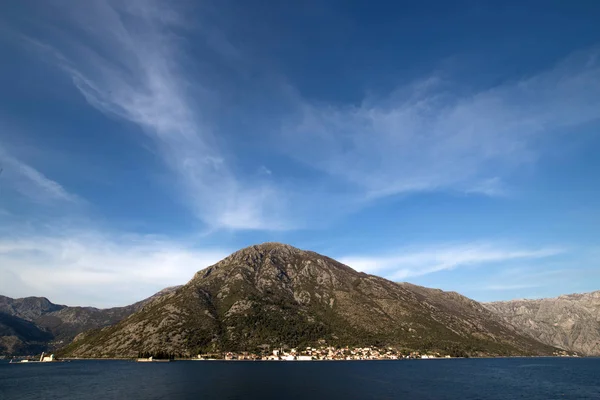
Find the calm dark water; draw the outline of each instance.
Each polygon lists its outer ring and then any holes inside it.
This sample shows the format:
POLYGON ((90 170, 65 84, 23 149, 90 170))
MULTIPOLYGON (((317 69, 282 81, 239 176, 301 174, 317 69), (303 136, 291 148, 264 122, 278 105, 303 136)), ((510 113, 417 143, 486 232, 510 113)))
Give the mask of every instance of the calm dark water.
POLYGON ((514 400, 519 399, 600 399, 600 359, 565 359, 549 358, 523 359, 478 359, 342 362, 243 362, 189 361, 141 364, 127 361, 79 361, 67 363, 21 365, 0 364, 0 399, 258 399, 459 399, 463 400, 486 399, 514 400))

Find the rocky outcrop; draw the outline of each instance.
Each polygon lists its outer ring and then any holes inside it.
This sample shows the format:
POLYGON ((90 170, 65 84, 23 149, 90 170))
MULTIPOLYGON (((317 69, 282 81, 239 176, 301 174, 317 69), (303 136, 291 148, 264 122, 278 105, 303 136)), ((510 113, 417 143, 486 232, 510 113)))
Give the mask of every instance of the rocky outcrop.
POLYGON ((43 315, 61 310, 67 306, 54 304, 44 297, 30 297, 14 299, 0 295, 0 312, 9 315, 14 316, 31 321, 43 315))
POLYGON ((517 327, 523 332, 540 342, 567 350, 577 352, 583 355, 600 356, 600 290, 591 293, 564 295, 554 298, 531 300, 521 300, 487 303, 486 307, 500 316, 506 321, 517 327))
POLYGON ((160 298, 115 325, 82 334, 64 350, 64 355, 84 357, 132 357, 144 352, 160 352, 191 356, 200 352, 223 351, 252 351, 271 347, 312 345, 319 343, 338 345, 388 345, 407 349, 435 351, 458 355, 496 355, 551 354, 555 349, 522 335, 480 304, 457 294, 405 284, 398 284, 379 277, 358 272, 328 257, 279 243, 267 243, 240 250, 214 265, 200 271, 185 285, 176 291, 160 298))

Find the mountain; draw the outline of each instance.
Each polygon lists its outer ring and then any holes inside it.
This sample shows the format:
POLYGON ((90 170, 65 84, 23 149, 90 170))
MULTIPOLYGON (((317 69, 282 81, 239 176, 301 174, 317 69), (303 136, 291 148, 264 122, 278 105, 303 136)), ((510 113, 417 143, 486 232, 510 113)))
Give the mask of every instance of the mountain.
POLYGON ((133 357, 141 352, 170 353, 192 356, 201 352, 230 351, 256 351, 270 347, 315 345, 320 342, 335 345, 388 345, 406 349, 436 351, 457 355, 502 355, 551 354, 555 349, 520 334, 511 326, 480 304, 456 293, 397 283, 375 276, 358 272, 328 257, 279 243, 266 243, 241 249, 214 265, 200 271, 184 286, 158 299, 114 325, 81 334, 63 350, 63 355, 83 357, 133 357))
POLYGON ((521 300, 487 303, 486 307, 500 316, 506 321, 519 328, 522 332, 543 343, 579 353, 583 355, 600 356, 600 290, 591 293, 564 295, 554 298, 534 300, 521 300))
POLYGON ((46 350, 48 342, 52 339, 52 335, 48 332, 40 328, 30 321, 4 313, 0 313, 0 355, 25 354, 34 354, 46 350))
POLYGON ((30 297, 14 299, 0 295, 0 354, 30 354, 55 349, 71 342, 76 335, 85 331, 114 324, 133 313, 140 310, 145 305, 159 297, 176 290, 178 287, 167 288, 144 300, 128 306, 103 309, 91 307, 72 307, 55 304, 43 297, 30 297))

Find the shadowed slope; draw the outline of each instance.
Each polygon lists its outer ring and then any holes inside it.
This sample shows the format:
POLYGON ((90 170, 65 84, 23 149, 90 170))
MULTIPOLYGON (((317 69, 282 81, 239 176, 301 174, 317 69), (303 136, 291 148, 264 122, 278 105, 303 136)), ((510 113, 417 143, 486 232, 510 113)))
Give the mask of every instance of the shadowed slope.
POLYGON ((0 354, 32 354, 55 349, 70 343, 77 334, 92 329, 112 325, 133 313, 140 310, 145 305, 159 297, 174 291, 178 287, 172 287, 165 289, 146 299, 128 306, 103 309, 91 307, 73 307, 55 304, 43 297, 30 297, 14 299, 4 296, 0 296, 0 354))

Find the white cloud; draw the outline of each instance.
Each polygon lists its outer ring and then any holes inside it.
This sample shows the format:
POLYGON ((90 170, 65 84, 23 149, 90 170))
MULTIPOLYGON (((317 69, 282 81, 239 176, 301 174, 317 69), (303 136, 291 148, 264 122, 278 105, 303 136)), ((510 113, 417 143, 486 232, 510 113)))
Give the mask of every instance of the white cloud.
POLYGON ((57 182, 47 177, 39 171, 26 163, 12 156, 0 146, 0 167, 2 171, 0 175, 0 185, 7 185, 18 192, 22 195, 37 203, 48 203, 56 201, 64 201, 74 203, 82 202, 79 197, 70 193, 62 186, 57 182))
POLYGON ((213 248, 199 249, 183 244, 152 236, 126 235, 108 235, 93 231, 80 231, 62 235, 51 235, 4 238, 0 239, 0 293, 13 297, 36 295, 49 297, 50 301, 72 305, 114 306, 130 304, 142 299, 165 287, 187 283, 197 271, 215 263, 226 256, 229 252, 213 248))
POLYGON ((481 243, 465 244, 441 245, 418 249, 412 248, 402 248, 392 255, 382 256, 348 256, 340 258, 340 261, 360 271, 377 274, 396 281, 404 279, 467 266, 477 266, 486 264, 528 259, 536 259, 550 257, 563 253, 563 249, 554 247, 535 249, 528 249, 481 243))
POLYGON ((501 180, 497 177, 493 177, 476 183, 471 187, 467 189, 467 193, 471 193, 482 194, 492 197, 506 196, 508 192, 504 186, 501 180))
POLYGON ((600 118, 600 66, 598 51, 577 53, 550 70, 518 81, 508 82, 499 86, 465 94, 465 87, 457 87, 440 79, 430 79, 398 89, 386 98, 366 99, 358 106, 334 106, 308 103, 298 98, 296 117, 289 120, 283 132, 286 148, 291 156, 334 177, 355 185, 370 198, 421 191, 456 190, 496 196, 507 194, 501 180, 518 168, 538 158, 539 140, 544 136, 600 118))
POLYGON ((272 171, 268 168, 265 166, 260 166, 259 170, 258 171, 259 174, 270 175, 272 175, 272 171))
POLYGON ((534 283, 528 284, 496 284, 488 285, 478 288, 480 290, 503 291, 511 291, 525 289, 538 288, 542 285, 534 283))
POLYGON ((59 45, 40 44, 30 39, 38 48, 51 54, 69 75, 90 105, 109 115, 115 115, 138 125, 155 143, 164 162, 174 172, 185 201, 199 218, 214 228, 253 229, 285 229, 289 227, 283 215, 286 195, 278 191, 264 179, 241 180, 233 170, 234 159, 219 146, 212 122, 209 109, 219 99, 202 76, 187 77, 184 66, 187 57, 182 49, 184 41, 173 32, 175 28, 182 29, 183 17, 155 2, 128 2, 121 4, 98 0, 62 10, 79 33, 80 41, 73 37, 59 45))

